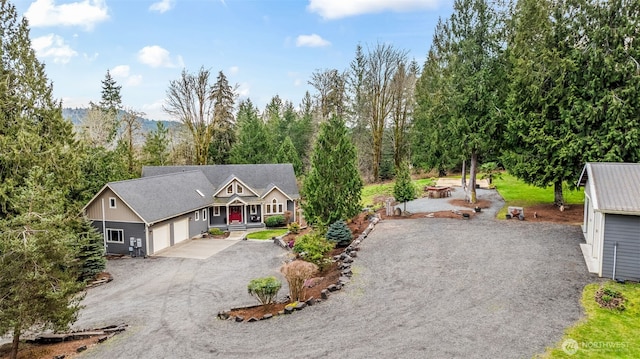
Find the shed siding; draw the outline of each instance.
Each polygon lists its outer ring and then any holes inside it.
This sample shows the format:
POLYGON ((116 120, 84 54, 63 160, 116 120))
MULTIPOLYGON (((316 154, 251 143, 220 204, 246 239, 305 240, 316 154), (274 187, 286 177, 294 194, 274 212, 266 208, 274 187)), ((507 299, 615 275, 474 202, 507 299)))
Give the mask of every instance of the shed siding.
MULTIPOLYGON (((105 221, 105 228, 120 229, 124 230, 124 243, 119 243, 107 242, 107 253, 114 254, 129 254, 129 237, 142 238, 143 254, 148 254, 145 237, 146 239, 145 225, 141 223, 115 222, 109 221, 105 221)), ((102 221, 93 221, 92 224, 102 234, 103 228, 102 221)))
POLYGON ((105 219, 108 221, 131 222, 143 222, 141 218, 134 213, 110 188, 106 188, 101 195, 94 199, 91 205, 86 208, 86 215, 90 220, 100 221, 103 219, 102 210, 102 201, 104 198, 105 219), (116 198, 116 208, 109 208, 109 198, 116 198))
POLYGON ((640 216, 623 215, 613 214, 605 214, 604 237, 604 242, 602 264, 602 277, 612 278, 613 273, 614 251, 614 244, 618 242, 616 264, 616 279, 625 280, 640 281, 640 216))

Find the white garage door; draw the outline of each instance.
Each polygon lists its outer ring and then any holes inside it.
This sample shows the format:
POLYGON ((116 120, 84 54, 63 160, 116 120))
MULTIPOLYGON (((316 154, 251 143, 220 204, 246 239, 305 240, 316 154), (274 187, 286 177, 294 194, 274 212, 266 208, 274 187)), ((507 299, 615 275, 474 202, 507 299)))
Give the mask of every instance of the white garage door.
POLYGON ((153 229, 153 246, 154 254, 161 250, 170 246, 170 237, 169 224, 159 227, 153 229))
POLYGON ((185 219, 178 221, 174 222, 173 227, 174 244, 178 243, 185 240, 189 238, 189 220, 190 219, 186 218, 185 219))

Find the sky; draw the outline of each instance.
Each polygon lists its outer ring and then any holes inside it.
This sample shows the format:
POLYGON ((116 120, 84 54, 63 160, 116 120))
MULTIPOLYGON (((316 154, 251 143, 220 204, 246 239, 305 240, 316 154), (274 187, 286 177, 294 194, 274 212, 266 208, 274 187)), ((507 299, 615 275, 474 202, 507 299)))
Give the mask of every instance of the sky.
POLYGON ((55 97, 63 101, 63 107, 87 107, 89 101, 100 102, 101 82, 109 70, 121 89, 123 105, 127 108, 146 113, 146 118, 158 120, 174 120, 161 110, 170 81, 179 79, 182 71, 197 73, 200 68, 210 69, 214 82, 219 70, 226 75, 231 85, 238 85, 239 99, 248 98, 261 109, 276 95, 298 106, 306 91, 315 92, 308 83, 314 71, 328 69, 346 70, 353 59, 358 43, 366 50, 380 43, 391 44, 422 65, 431 43, 433 32, 439 18, 450 17, 453 0, 95 0, 70 1, 66 0, 14 0, 17 10, 30 21, 32 46, 40 59, 45 64, 47 76, 53 83, 55 97))

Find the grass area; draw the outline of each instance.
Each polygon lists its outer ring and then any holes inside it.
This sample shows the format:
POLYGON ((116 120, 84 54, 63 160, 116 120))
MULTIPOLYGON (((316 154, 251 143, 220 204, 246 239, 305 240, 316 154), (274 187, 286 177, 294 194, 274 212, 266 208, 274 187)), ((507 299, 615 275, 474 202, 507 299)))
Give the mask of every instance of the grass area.
MULTIPOLYGON (((518 206, 523 207, 540 204, 549 204, 554 202, 554 190, 552 185, 546 188, 541 188, 529 185, 507 173, 503 173, 500 178, 493 180, 493 183, 500 194, 504 199, 506 203, 505 207, 497 214, 497 218, 503 218, 507 210, 507 206, 518 206)), ((582 204, 584 200, 584 192, 582 188, 575 190, 570 190, 566 186, 563 191, 565 202, 567 204, 582 204)))
MULTIPOLYGON (((362 193, 361 199, 361 203, 365 206, 372 206, 373 204, 374 198, 378 196, 393 197, 393 192, 394 182, 387 182, 383 183, 377 183, 364 186, 362 193)), ((419 189, 421 189, 425 186, 433 184, 431 179, 427 178, 423 179, 413 180, 414 185, 419 189)))
POLYGON ((548 349, 545 353, 537 357, 545 359, 560 358, 640 358, 640 338, 638 334, 640 327, 640 284, 621 284, 614 282, 606 282, 603 287, 620 292, 626 299, 625 305, 626 309, 621 311, 600 308, 594 299, 595 292, 600 288, 601 284, 596 283, 587 285, 583 290, 582 303, 586 313, 586 318, 574 326, 566 330, 563 339, 553 348, 548 349), (573 339, 577 344, 575 353, 570 355, 571 349, 566 346, 573 339), (563 351, 563 343, 569 352, 563 351))
POLYGON ((247 237, 248 239, 265 240, 271 239, 272 237, 276 237, 284 235, 289 230, 282 228, 284 229, 275 229, 265 230, 254 232, 252 232, 248 233, 247 237))

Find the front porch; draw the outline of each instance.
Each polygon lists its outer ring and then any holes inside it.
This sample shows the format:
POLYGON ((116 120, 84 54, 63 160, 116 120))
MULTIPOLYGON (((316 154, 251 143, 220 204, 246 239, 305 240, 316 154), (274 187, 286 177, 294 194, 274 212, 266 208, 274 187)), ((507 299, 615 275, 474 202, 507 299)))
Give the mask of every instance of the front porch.
POLYGON ((245 201, 239 197, 235 197, 227 202, 222 202, 215 204, 210 210, 209 222, 208 224, 209 228, 218 228, 224 231, 244 231, 248 229, 259 229, 265 227, 262 215, 262 204, 254 201, 245 201))

